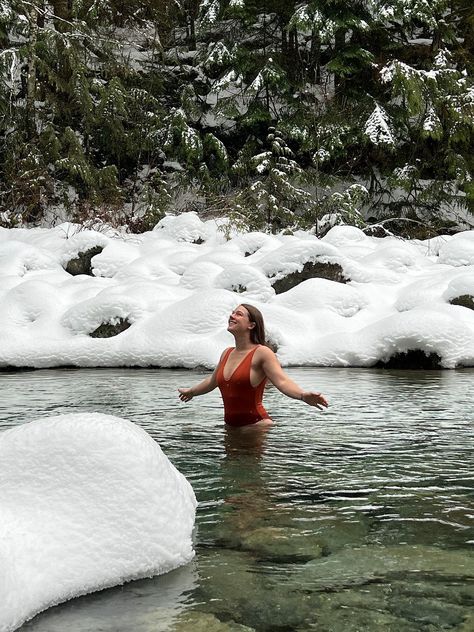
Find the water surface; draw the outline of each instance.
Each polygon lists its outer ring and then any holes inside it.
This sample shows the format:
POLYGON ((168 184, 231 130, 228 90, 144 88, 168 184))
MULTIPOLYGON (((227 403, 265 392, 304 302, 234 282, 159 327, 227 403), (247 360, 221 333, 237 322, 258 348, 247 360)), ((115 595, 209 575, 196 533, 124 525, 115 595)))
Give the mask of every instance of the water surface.
POLYGON ((53 414, 92 411, 122 416, 144 427, 160 444, 165 453, 192 484, 199 502, 195 536, 197 557, 190 565, 167 575, 92 594, 48 610, 20 628, 25 632, 129 632, 242 631, 349 632, 356 630, 406 632, 442 630, 474 631, 473 486, 474 471, 473 392, 474 370, 419 372, 347 369, 292 368, 288 372, 303 388, 324 391, 332 406, 323 413, 285 397, 272 387, 266 391, 265 406, 276 422, 269 432, 229 432, 223 428, 221 403, 217 391, 186 404, 178 403, 176 387, 189 386, 206 375, 200 371, 112 369, 44 370, 0 373, 0 430, 53 414))

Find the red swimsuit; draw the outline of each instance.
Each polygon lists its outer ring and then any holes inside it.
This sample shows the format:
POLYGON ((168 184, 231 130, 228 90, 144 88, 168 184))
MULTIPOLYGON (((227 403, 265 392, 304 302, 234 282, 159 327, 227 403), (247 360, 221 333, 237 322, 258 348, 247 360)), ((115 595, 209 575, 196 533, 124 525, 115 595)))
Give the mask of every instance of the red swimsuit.
POLYGON ((263 419, 268 419, 269 416, 262 404, 262 398, 266 380, 265 377, 255 388, 250 383, 250 371, 252 359, 257 347, 254 348, 244 358, 227 381, 224 377, 224 367, 233 348, 227 349, 218 367, 217 374, 217 384, 221 392, 224 404, 224 417, 226 424, 233 426, 241 426, 253 424, 263 419))

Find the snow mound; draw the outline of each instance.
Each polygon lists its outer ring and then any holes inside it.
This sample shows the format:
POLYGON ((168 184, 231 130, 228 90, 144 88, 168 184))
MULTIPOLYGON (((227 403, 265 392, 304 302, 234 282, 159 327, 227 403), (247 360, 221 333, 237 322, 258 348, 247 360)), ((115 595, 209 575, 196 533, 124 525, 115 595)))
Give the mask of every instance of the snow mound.
POLYGON ((342 225, 344 226, 335 226, 330 229, 323 238, 323 241, 338 247, 359 242, 367 242, 369 240, 362 230, 356 227, 342 225))
POLYGON ((306 312, 317 309, 330 309, 344 317, 352 317, 362 309, 368 305, 368 301, 359 290, 348 285, 337 283, 321 278, 313 278, 305 281, 284 293, 275 297, 275 303, 293 310, 306 312))
POLYGON ((112 277, 124 266, 139 257, 139 250, 135 245, 122 242, 109 242, 104 248, 101 253, 94 256, 92 260, 93 271, 95 276, 106 277, 112 277))
POLYGON ((329 262, 338 261, 341 257, 339 250, 330 244, 326 244, 320 240, 315 238, 311 239, 295 239, 288 242, 264 256, 260 260, 259 265, 264 274, 277 280, 293 272, 301 272, 305 263, 309 262, 313 263, 318 259, 324 262, 329 262))
POLYGON ((372 366, 378 362, 386 362, 396 354, 417 350, 423 351, 427 355, 434 353, 439 356, 441 366, 445 368, 453 368, 458 365, 463 365, 467 357, 471 358, 474 353, 474 341, 471 328, 457 317, 456 308, 442 305, 437 310, 419 308, 392 315, 372 325, 344 335, 332 334, 321 341, 320 353, 321 363, 330 366, 372 366))
POLYGON ((258 300, 265 302, 274 297, 275 292, 268 278, 261 271, 250 265, 241 264, 239 265, 231 265, 218 274, 214 282, 216 287, 236 292, 242 296, 243 302, 247 301, 258 300))
POLYGON ((191 536, 194 523, 196 500, 191 486, 169 461, 155 441, 143 430, 129 421, 108 415, 81 413, 45 418, 0 433, 0 592, 0 631, 11 632, 44 609, 74 597, 132 580, 165 573, 189 562, 194 555, 191 536))
POLYGON ((181 283, 183 287, 193 290, 213 287, 214 280, 223 269, 221 265, 208 261, 199 261, 197 262, 193 262, 186 270, 181 277, 180 283, 181 283))
POLYGON ((57 261, 45 251, 40 248, 17 241, 11 240, 12 241, 0 243, 0 276, 7 275, 20 277, 24 277, 28 272, 42 270, 59 270, 61 267, 57 261))
POLYGON ((126 320, 133 324, 142 314, 143 310, 138 302, 126 296, 108 296, 100 294, 97 296, 89 299, 70 308, 64 315, 62 321, 62 325, 73 333, 88 335, 96 329, 102 324, 107 323, 114 324, 119 320, 126 320))
POLYGON ((464 295, 474 297, 474 267, 470 272, 463 274, 457 276, 451 280, 443 295, 443 300, 450 301, 464 295))
POLYGON ((202 221, 194 211, 175 216, 167 216, 160 220, 154 229, 154 232, 161 232, 165 235, 174 239, 181 241, 201 243, 208 240, 216 240, 224 243, 225 238, 223 233, 218 231, 218 223, 211 221, 202 221))
POLYGON ((451 240, 444 244, 439 251, 439 262, 449 265, 456 266, 467 266, 474 265, 474 231, 464 232, 454 235, 451 240))
POLYGON ((79 253, 84 252, 96 247, 105 248, 109 241, 107 237, 101 233, 91 230, 85 230, 75 234, 70 238, 64 241, 63 249, 60 260, 64 266, 70 259, 77 257, 79 253))

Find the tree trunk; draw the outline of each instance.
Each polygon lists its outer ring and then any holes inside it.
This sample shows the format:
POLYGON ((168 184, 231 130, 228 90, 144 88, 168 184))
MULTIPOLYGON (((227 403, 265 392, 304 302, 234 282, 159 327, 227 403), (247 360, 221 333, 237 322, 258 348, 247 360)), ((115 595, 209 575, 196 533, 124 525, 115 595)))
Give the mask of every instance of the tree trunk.
POLYGON ((312 80, 315 84, 320 85, 321 83, 321 66, 320 62, 321 54, 321 41, 318 33, 314 29, 311 36, 310 59, 310 67, 313 74, 312 80))
MULTIPOLYGON (((335 57, 344 49, 345 45, 346 29, 338 29, 335 35, 335 57)), ((343 75, 337 75, 336 73, 334 77, 335 95, 337 99, 343 99, 344 95, 345 83, 345 79, 343 75)))
POLYGON ((30 34, 27 59, 26 105, 26 121, 28 133, 30 138, 36 135, 35 110, 37 74, 36 69, 36 49, 38 33, 38 14, 37 7, 32 4, 29 10, 28 18, 30 26, 30 34))

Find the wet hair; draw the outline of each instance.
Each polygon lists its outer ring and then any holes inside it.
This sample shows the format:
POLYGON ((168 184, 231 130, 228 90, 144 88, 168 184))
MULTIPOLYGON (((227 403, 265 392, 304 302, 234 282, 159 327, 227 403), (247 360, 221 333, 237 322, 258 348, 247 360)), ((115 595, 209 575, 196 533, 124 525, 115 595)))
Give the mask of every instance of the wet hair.
POLYGON ((254 323, 255 327, 251 329, 250 333, 251 341, 256 344, 266 345, 265 334, 265 329, 263 316, 261 312, 256 307, 242 302, 241 306, 245 308, 249 314, 249 318, 250 322, 254 323))

